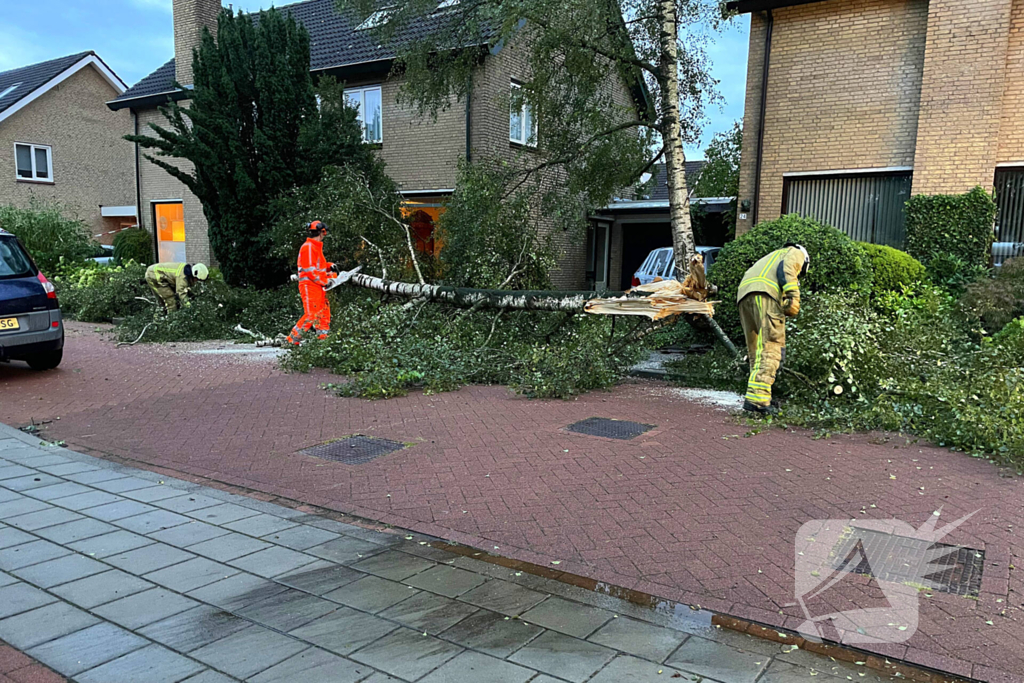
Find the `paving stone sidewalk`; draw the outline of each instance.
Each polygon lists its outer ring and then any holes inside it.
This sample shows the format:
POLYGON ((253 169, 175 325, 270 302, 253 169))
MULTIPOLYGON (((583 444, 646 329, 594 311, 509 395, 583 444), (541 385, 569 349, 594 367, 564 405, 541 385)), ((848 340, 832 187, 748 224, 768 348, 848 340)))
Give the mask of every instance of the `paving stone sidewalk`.
POLYGON ((422 537, 367 529, 52 447, 0 424, 0 640, 79 683, 217 683, 223 681, 341 683, 400 681, 431 683, 611 683, 708 679, 725 683, 787 683, 813 680, 884 680, 877 672, 710 625, 690 610, 657 610, 434 548, 422 537))

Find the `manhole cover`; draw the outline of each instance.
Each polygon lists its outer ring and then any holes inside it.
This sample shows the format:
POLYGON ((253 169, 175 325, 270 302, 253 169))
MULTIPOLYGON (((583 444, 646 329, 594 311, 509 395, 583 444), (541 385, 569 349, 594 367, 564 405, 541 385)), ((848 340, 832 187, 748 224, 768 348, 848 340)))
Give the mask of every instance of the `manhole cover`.
POLYGON ((626 440, 632 439, 654 428, 656 426, 634 422, 593 417, 577 422, 568 427, 569 431, 582 434, 607 438, 626 440))
POLYGON ((323 459, 354 465, 366 463, 384 455, 403 449, 406 444, 386 439, 357 435, 340 440, 322 444, 300 451, 303 454, 323 459))
POLYGON ((965 547, 938 543, 854 527, 850 535, 840 540, 834 551, 836 559, 835 570, 860 574, 887 581, 922 586, 931 590, 968 597, 979 597, 984 560, 984 551, 965 547))

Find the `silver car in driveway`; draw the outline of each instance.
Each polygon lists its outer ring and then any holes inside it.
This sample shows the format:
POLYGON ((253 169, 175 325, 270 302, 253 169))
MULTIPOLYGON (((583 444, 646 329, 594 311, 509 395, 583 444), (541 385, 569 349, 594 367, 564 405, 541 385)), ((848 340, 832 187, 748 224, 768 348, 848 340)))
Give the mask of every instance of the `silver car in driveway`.
POLYGON ((29 255, 15 236, 0 228, 0 362, 15 360, 25 361, 35 370, 47 370, 57 367, 63 359, 64 327, 54 287, 38 269, 29 255))
MULTIPOLYGON (((674 262, 673 257, 674 251, 672 247, 666 247, 653 250, 633 276, 632 287, 649 284, 657 278, 665 280, 674 279, 674 262)), ((705 272, 707 272, 722 248, 718 247, 698 246, 695 250, 704 257, 705 272)))

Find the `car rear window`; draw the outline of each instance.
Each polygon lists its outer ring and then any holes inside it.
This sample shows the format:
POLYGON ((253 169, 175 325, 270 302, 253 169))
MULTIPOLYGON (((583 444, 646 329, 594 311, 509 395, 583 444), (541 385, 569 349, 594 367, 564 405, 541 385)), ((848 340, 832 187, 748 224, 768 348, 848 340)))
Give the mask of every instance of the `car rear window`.
POLYGON ((0 280, 30 276, 34 274, 31 262, 23 249, 16 239, 9 237, 0 238, 0 280))
POLYGON ((656 276, 662 276, 666 266, 671 259, 671 250, 662 250, 656 254, 655 260, 650 271, 650 272, 656 276))

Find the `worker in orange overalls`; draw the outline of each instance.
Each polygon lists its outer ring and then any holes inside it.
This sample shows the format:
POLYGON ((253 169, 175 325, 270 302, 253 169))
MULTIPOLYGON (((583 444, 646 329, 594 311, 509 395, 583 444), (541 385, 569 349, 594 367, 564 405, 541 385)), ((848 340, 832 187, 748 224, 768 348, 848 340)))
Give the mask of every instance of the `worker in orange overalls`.
POLYGON ((303 335, 309 329, 313 329, 319 339, 326 339, 330 329, 330 308, 324 288, 332 276, 336 275, 335 264, 326 261, 323 255, 323 241, 328 228, 322 221, 316 220, 307 225, 308 238, 300 249, 298 259, 298 284, 304 309, 304 313, 287 338, 288 343, 299 345, 303 335))

